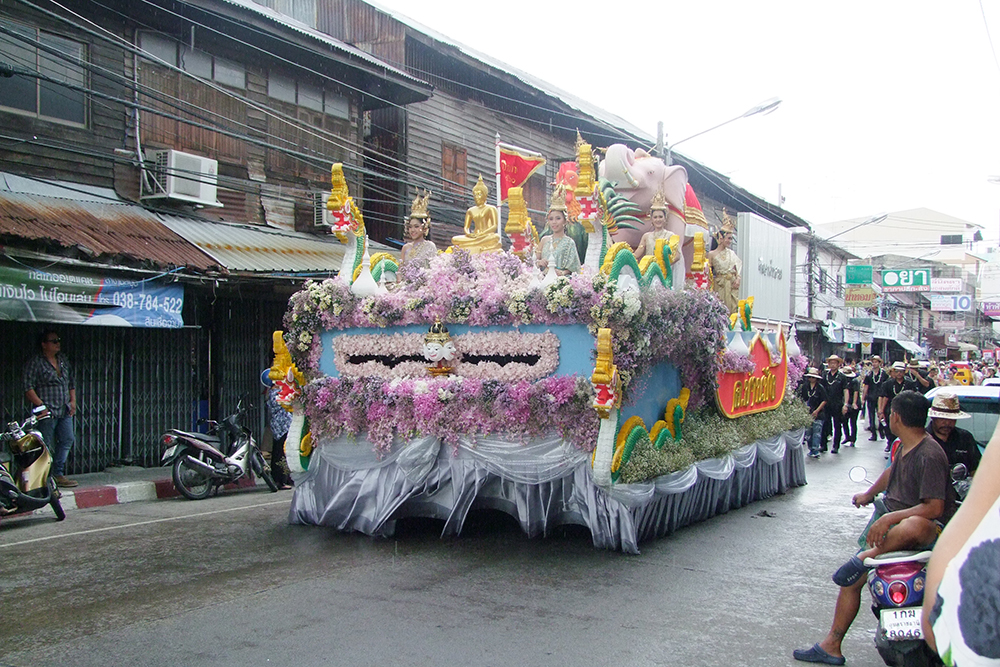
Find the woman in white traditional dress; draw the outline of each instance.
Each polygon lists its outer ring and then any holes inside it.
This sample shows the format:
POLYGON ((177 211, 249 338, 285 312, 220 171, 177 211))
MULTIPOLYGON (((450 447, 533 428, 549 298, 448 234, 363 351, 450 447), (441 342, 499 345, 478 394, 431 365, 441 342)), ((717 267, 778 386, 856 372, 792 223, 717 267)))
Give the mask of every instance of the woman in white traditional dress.
POLYGON ((549 211, 546 217, 547 224, 552 233, 544 237, 536 253, 537 267, 545 272, 550 266, 554 268, 557 275, 564 276, 574 273, 580 269, 580 260, 576 245, 572 238, 566 236, 566 228, 568 224, 567 207, 565 200, 565 190, 563 184, 558 184, 553 191, 549 211))

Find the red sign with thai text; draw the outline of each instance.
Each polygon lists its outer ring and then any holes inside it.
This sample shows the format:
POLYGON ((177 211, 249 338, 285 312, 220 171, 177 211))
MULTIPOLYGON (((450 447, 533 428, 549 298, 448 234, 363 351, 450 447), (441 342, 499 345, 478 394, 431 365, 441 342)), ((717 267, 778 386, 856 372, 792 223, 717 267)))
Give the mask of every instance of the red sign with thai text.
POLYGON ((784 334, 778 334, 775 350, 769 350, 769 346, 758 332, 749 346, 750 356, 756 367, 752 373, 720 371, 717 376, 717 385, 716 398, 719 409, 728 419, 775 409, 780 405, 785 395, 788 365, 784 334))

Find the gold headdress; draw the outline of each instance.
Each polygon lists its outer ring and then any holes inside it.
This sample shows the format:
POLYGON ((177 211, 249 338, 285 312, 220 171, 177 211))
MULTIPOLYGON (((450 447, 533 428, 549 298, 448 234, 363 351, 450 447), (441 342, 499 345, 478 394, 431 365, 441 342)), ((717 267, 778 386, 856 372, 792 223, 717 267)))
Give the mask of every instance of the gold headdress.
POLYGON ((438 343, 443 344, 450 341, 450 334, 446 326, 438 319, 436 319, 435 323, 431 325, 427 334, 425 334, 425 343, 431 343, 435 342, 438 343))
POLYGON ((429 190, 425 190, 422 197, 418 188, 416 195, 411 204, 411 209, 410 218, 425 220, 430 217, 428 212, 429 200, 431 193, 429 190))
POLYGON ((735 234, 736 230, 736 222, 727 212, 725 208, 723 208, 722 217, 722 223, 719 232, 726 232, 730 234, 735 234))
POLYGON ((665 211, 668 210, 667 202, 662 190, 658 190, 654 195, 650 207, 650 211, 659 210, 665 211))
POLYGON ((555 184, 550 201, 549 211, 558 211, 567 212, 568 208, 566 203, 565 190, 565 186, 561 183, 555 184))

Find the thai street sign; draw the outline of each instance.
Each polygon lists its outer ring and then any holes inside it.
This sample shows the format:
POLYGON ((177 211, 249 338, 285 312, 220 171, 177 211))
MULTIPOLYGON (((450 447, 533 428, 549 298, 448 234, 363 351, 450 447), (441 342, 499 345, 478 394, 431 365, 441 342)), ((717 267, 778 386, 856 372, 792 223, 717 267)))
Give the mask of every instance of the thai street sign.
POLYGON ((871 285, 873 281, 873 267, 870 265, 848 265, 846 268, 845 285, 871 285))
POLYGON ((845 307, 851 307, 868 308, 874 305, 877 295, 870 285, 854 285, 846 287, 844 301, 845 307))
POLYGON ((984 315, 988 317, 1000 318, 1000 301, 985 301, 980 304, 984 315))
POLYGON ((926 269, 893 269, 882 271, 882 286, 883 292, 930 292, 930 271, 926 269))
POLYGON ((970 295, 951 295, 931 294, 929 297, 931 304, 931 311, 942 312, 967 312, 971 310, 974 302, 970 295))
POLYGON ((728 418, 733 418, 774 409, 780 405, 784 397, 788 371, 788 360, 785 348, 784 334, 758 333, 749 344, 750 358, 755 362, 755 370, 751 372, 732 372, 720 371, 717 375, 716 401, 721 412, 728 418), (773 361, 769 348, 773 349, 778 361, 773 361))
POLYGON ((959 278, 931 278, 931 291, 938 293, 957 292, 961 292, 963 289, 963 281, 959 278))

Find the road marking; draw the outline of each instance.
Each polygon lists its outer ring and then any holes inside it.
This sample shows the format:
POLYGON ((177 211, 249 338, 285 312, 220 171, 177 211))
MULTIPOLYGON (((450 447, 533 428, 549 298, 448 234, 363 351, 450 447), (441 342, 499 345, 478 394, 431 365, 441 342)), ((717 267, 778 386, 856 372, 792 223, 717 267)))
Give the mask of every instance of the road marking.
POLYGON ((106 527, 30 539, 8 544, 0 544, 0 548, 4 548, 34 543, 56 539, 103 532, 113 530, 159 523, 199 517, 228 512, 238 511, 287 503, 287 500, 282 500, 217 510, 175 517, 170 517, 106 527))

